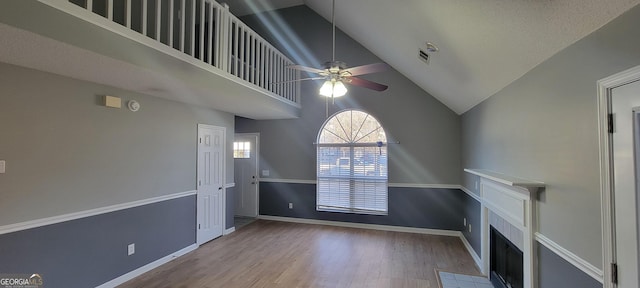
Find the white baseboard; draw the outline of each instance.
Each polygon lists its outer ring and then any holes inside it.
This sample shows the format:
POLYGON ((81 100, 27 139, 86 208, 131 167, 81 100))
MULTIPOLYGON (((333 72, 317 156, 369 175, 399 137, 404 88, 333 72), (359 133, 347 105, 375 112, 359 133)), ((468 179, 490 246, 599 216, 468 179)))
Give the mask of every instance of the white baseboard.
POLYGON ((605 282, 604 281, 604 277, 602 269, 596 267, 580 257, 548 238, 542 234, 537 232, 535 235, 535 239, 541 244, 577 268, 601 283, 605 282))
POLYGON ((198 248, 198 244, 193 244, 173 253, 157 260, 125 274, 101 285, 95 288, 110 288, 115 287, 124 283, 149 271, 169 262, 174 259, 186 254, 198 248))
POLYGON ((228 229, 224 230, 223 235, 227 235, 232 233, 235 232, 235 227, 235 226, 228 229))
POLYGON ((470 244, 462 232, 460 232, 460 238, 462 241, 465 247, 469 253, 472 257, 477 267, 481 272, 482 268, 482 260, 470 244))
POLYGON ((370 224, 347 222, 332 221, 309 219, 286 217, 264 215, 260 215, 256 218, 260 219, 276 221, 320 225, 344 227, 375 230, 399 232, 435 235, 459 237, 460 233, 459 231, 432 229, 396 226, 384 225, 370 224))

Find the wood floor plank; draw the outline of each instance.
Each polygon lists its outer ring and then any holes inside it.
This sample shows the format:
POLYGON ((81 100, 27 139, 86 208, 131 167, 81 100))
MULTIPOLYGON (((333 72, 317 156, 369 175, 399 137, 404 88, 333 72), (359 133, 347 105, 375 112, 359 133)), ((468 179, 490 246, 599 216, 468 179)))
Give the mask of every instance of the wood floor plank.
POLYGON ((434 268, 459 273, 479 275, 477 268, 458 237, 452 237, 394 232, 258 220, 227 236, 211 241, 192 252, 121 285, 122 288, 145 287, 244 287, 284 288, 301 287, 382 287, 429 287, 438 288, 434 268))

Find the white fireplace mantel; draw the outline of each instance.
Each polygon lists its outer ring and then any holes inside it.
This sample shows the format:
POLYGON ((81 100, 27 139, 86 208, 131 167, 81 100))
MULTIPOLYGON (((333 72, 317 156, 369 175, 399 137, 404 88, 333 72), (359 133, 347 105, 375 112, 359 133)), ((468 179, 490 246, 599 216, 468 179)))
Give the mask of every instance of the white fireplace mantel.
POLYGON ((482 271, 485 275, 490 273, 489 244, 489 211, 494 213, 522 232, 523 268, 523 282, 525 288, 536 288, 537 269, 536 262, 535 239, 534 235, 536 227, 535 221, 536 217, 535 212, 536 195, 539 189, 545 187, 545 183, 511 176, 487 170, 477 169, 464 169, 465 172, 479 176, 480 180, 481 218, 481 247, 482 271))
POLYGON ((499 183, 509 186, 516 187, 520 187, 528 190, 534 193, 540 188, 545 187, 545 183, 541 182, 524 179, 503 174, 495 172, 489 170, 477 169, 464 169, 464 171, 481 177, 499 183))

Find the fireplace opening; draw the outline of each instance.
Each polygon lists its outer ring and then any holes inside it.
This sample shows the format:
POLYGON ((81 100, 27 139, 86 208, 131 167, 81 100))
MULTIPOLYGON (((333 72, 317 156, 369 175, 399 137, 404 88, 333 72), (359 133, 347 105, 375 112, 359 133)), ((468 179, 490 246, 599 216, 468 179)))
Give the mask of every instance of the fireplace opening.
POLYGON ((492 226, 490 226, 490 279, 493 285, 497 288, 522 288, 524 283, 523 278, 523 252, 497 230, 492 226))

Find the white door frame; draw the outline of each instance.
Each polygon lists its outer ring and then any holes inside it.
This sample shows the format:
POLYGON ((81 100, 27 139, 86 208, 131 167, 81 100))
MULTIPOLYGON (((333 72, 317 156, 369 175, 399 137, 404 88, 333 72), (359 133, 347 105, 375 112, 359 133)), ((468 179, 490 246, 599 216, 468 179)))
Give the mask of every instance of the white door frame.
MULTIPOLYGON (((226 227, 226 194, 227 184, 226 186, 227 163, 226 154, 228 146, 227 139, 227 131, 226 127, 207 124, 197 124, 196 141, 196 176, 198 173, 198 163, 197 163, 199 155, 199 146, 200 128, 208 128, 221 129, 223 133, 223 137, 222 141, 223 145, 222 154, 222 174, 221 178, 222 196, 222 213, 221 217, 222 225, 222 235, 225 235, 226 227)), ((196 219, 195 227, 196 229, 196 244, 200 245, 204 243, 198 243, 198 236, 199 230, 198 223, 198 219, 196 219)), ((196 191, 199 186, 198 180, 199 182, 197 175, 195 181, 196 191)), ((196 209, 199 207, 198 203, 196 203, 196 209)), ((197 209, 195 214, 198 215, 197 209)))
POLYGON ((613 212, 614 195, 612 193, 612 172, 611 168, 612 160, 611 156, 612 150, 610 139, 609 130, 608 116, 611 111, 611 101, 612 91, 614 88, 640 80, 640 66, 635 67, 621 72, 598 81, 598 125, 600 161, 601 195, 601 209, 603 256, 603 272, 604 288, 613 288, 617 286, 612 283, 612 274, 611 263, 614 263, 615 254, 615 232, 613 212))
POLYGON ((260 173, 259 175, 260 167, 259 165, 260 161, 260 135, 259 131, 254 133, 235 133, 234 137, 235 136, 237 135, 240 136, 252 136, 256 137, 255 153, 256 157, 255 163, 256 165, 256 169, 255 173, 256 179, 255 178, 256 184, 256 209, 255 213, 256 217, 260 215, 259 212, 259 203, 260 197, 259 199, 260 183, 260 173))

